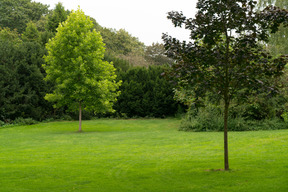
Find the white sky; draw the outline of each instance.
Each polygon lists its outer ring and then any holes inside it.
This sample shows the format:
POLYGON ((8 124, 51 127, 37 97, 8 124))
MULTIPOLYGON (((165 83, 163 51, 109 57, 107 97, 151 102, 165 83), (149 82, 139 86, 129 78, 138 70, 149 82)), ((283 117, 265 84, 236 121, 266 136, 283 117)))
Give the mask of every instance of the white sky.
POLYGON ((147 45, 150 45, 157 42, 162 43, 162 38, 161 40, 162 33, 166 33, 181 40, 188 40, 189 36, 189 31, 184 29, 175 28, 170 20, 167 19, 167 13, 170 11, 182 11, 186 17, 194 17, 196 10, 196 4, 197 0, 131 0, 62 0, 34 0, 34 1, 49 5, 50 5, 50 9, 54 9, 56 4, 61 1, 65 8, 65 9, 76 10, 79 5, 86 15, 88 15, 96 19, 99 24, 104 27, 118 29, 124 29, 147 45))

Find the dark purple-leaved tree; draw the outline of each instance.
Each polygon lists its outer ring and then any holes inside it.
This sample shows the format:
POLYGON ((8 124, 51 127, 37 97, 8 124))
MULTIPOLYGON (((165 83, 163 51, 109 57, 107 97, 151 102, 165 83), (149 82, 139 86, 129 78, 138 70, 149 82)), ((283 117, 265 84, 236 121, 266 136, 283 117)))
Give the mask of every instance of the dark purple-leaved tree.
POLYGON ((269 34, 277 32, 280 25, 288 26, 288 11, 276 7, 270 6, 260 12, 255 11, 256 2, 252 0, 199 0, 197 4, 198 11, 194 19, 184 17, 183 12, 177 12, 173 11, 168 13, 168 17, 176 27, 184 27, 191 32, 190 36, 191 42, 180 41, 164 33, 163 38, 167 55, 176 61, 166 73, 165 71, 165 76, 175 80, 178 86, 185 89, 192 89, 195 97, 203 97, 208 92, 222 99, 224 103, 224 160, 225 170, 229 170, 228 153, 228 128, 227 124, 228 120, 229 105, 238 91, 245 89, 249 95, 249 91, 267 91, 271 93, 277 92, 277 87, 271 85, 270 80, 282 74, 284 67, 287 62, 287 56, 281 56, 274 58, 263 48, 263 44, 268 41, 269 34))

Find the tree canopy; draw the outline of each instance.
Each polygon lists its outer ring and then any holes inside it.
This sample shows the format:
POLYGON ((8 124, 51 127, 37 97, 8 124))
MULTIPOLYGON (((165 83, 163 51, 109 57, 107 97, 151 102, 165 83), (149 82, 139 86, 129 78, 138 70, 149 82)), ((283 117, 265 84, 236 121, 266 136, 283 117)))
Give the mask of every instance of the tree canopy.
MULTIPOLYGON (((276 56, 276 55, 283 54, 288 54, 288 29, 281 25, 278 32, 270 35, 268 45, 267 43, 267 47, 272 54, 276 56)), ((259 0, 258 7, 258 9, 262 10, 263 9, 267 6, 270 5, 274 5, 284 9, 288 9, 288 1, 286 0, 259 0)))
POLYGON ((20 35, 15 30, 11 31, 6 28, 0 31, 0 58, 1 56, 0 65, 0 104, 1 108, 0 113, 0 120, 9 121, 21 116, 22 118, 34 117, 34 119, 41 120, 43 112, 45 114, 46 104, 44 99, 44 95, 46 91, 46 84, 43 79, 44 77, 40 69, 43 62, 44 49, 36 42, 24 42, 20 39, 20 35))
POLYGON ((20 34, 24 31, 26 27, 26 23, 30 21, 35 21, 39 20, 42 16, 47 14, 48 12, 48 6, 40 3, 29 0, 1 0, 0 5, 0 27, 8 27, 13 30, 16 29, 20 34))
POLYGON ((63 7, 62 3, 57 3, 55 7, 53 11, 52 11, 50 15, 48 15, 48 21, 47 26, 48 30, 54 33, 56 33, 56 29, 57 29, 60 23, 64 22, 69 14, 69 12, 65 10, 64 5, 63 7))

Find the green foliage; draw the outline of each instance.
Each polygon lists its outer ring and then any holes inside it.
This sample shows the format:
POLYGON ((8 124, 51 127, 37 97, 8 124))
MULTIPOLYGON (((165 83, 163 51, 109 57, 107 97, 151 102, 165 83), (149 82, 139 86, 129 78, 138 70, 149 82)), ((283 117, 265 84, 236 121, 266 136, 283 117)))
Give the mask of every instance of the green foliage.
POLYGON ((161 74, 164 70, 163 67, 155 66, 149 66, 148 68, 140 67, 131 68, 126 72, 121 72, 118 77, 124 82, 120 88, 121 94, 116 102, 115 107, 118 113, 127 115, 129 117, 160 117, 171 116, 175 115, 178 109, 178 104, 173 98, 173 92, 171 84, 162 77, 161 74))
MULTIPOLYGON (((206 107, 202 107, 197 109, 190 110, 182 120, 179 130, 186 131, 194 131, 199 132, 206 131, 223 131, 224 124, 223 121, 223 115, 224 113, 223 108, 209 103, 206 107)), ((251 119, 240 116, 234 116, 230 115, 228 125, 230 131, 248 131, 269 130, 286 129, 288 128, 287 124, 280 119, 276 117, 270 118, 264 118, 260 120, 251 119)), ((232 114, 234 113, 229 113, 232 114)))
POLYGON ((3 41, 8 41, 14 44, 18 44, 22 43, 21 39, 18 37, 20 36, 16 29, 12 31, 8 28, 0 28, 0 40, 3 41))
POLYGON ((271 85, 271 79, 278 77, 283 74, 284 67, 288 61, 288 56, 283 56, 274 58, 262 47, 261 43, 267 43, 269 39, 269 32, 274 33, 278 31, 281 24, 288 28, 288 11, 277 7, 271 6, 266 8, 260 12, 255 11, 256 2, 252 0, 206 1, 208 0, 199 0, 196 7, 198 11, 194 18, 186 18, 182 12, 173 11, 168 13, 167 18, 171 20, 175 27, 184 27, 190 31, 191 42, 180 41, 165 34, 163 34, 164 45, 167 51, 167 55, 176 61, 172 66, 170 71, 167 72, 167 76, 174 80, 180 88, 193 90, 194 98, 204 97, 209 93, 222 100, 224 104, 224 154, 225 170, 229 170, 228 155, 228 114, 230 104, 238 93, 244 89, 248 90, 245 94, 249 95, 252 91, 275 93, 278 87, 271 85))
POLYGON ((129 62, 128 61, 115 56, 113 54, 109 53, 105 53, 104 60, 108 62, 112 62, 117 71, 117 73, 124 72, 128 71, 128 70, 131 66, 129 62))
POLYGON ((24 31, 26 27, 26 23, 30 21, 36 21, 40 19, 40 17, 48 13, 48 6, 40 3, 29 0, 1 0, 0 13, 0 27, 5 28, 3 27, 7 27, 14 30, 15 28, 20 34, 24 31))
POLYGON ((48 20, 47 27, 48 31, 52 31, 50 32, 55 33, 57 32, 56 28, 57 29, 60 24, 60 23, 64 22, 69 14, 69 12, 65 10, 64 6, 59 2, 52 11, 50 15, 48 15, 48 20))
POLYGON ((44 57, 47 64, 43 65, 47 73, 46 80, 55 83, 54 91, 50 94, 48 94, 44 97, 49 101, 56 102, 56 107, 64 106, 68 106, 71 111, 77 111, 80 102, 85 110, 99 112, 113 111, 112 106, 119 94, 117 89, 121 83, 116 81, 115 69, 112 64, 101 60, 104 58, 104 46, 101 35, 94 30, 90 30, 94 27, 92 21, 79 9, 70 14, 67 20, 58 27, 56 35, 47 45, 48 55, 44 57))
POLYGON ((22 37, 23 41, 32 41, 39 42, 40 34, 35 23, 31 22, 27 23, 27 26, 24 32, 22 33, 22 37))
POLYGON ((285 111, 285 112, 281 114, 281 116, 284 120, 285 123, 288 123, 288 112, 285 111))
POLYGON ((126 31, 123 29, 117 30, 105 28, 103 28, 100 30, 102 37, 103 35, 103 40, 106 46, 107 50, 108 51, 114 54, 119 55, 127 55, 133 53, 131 54, 142 55, 144 52, 144 44, 137 39, 139 38, 134 37, 126 31))
POLYGON ((166 52, 163 44, 155 43, 154 42, 151 46, 147 46, 145 52, 145 56, 144 56, 147 61, 151 64, 156 65, 163 65, 172 64, 173 62, 174 61, 165 55, 166 52))
MULTIPOLYGON (((269 41, 269 42, 267 45, 267 47, 272 54, 276 56, 276 55, 283 54, 288 54, 288 42, 287 38, 288 34, 288 29, 281 25, 279 29, 279 32, 272 34, 270 34, 269 41)), ((288 9, 288 1, 286 0, 258 0, 258 9, 262 9, 269 5, 274 5, 284 9, 288 9)))
POLYGON ((31 118, 25 118, 25 119, 22 117, 18 117, 20 118, 16 118, 13 122, 13 124, 18 125, 31 125, 39 123, 31 118))
MULTIPOLYGON (((41 66, 43 62, 43 57, 45 50, 38 43, 32 42, 23 42, 19 39, 15 39, 12 41, 8 40, 4 40, 0 38, 0 88, 0 119, 3 120, 14 119, 20 116, 24 118, 32 117, 39 120, 44 118, 47 108, 47 102, 43 99, 44 95, 47 90, 47 86, 43 79, 44 77, 41 71, 41 66)), ((5 34, 7 34, 7 30, 5 29, 5 34)), ((11 32, 13 36, 15 32, 11 32)), ((1 31, 0 34, 4 34, 1 31)))
POLYGON ((143 66, 147 67, 149 64, 144 56, 146 49, 144 43, 140 42, 137 37, 133 37, 133 36, 123 29, 118 30, 99 27, 98 27, 96 23, 95 29, 96 27, 100 32, 103 38, 103 41, 107 50, 108 55, 113 55, 113 57, 116 57, 122 59, 120 60, 125 60, 132 66, 143 66))

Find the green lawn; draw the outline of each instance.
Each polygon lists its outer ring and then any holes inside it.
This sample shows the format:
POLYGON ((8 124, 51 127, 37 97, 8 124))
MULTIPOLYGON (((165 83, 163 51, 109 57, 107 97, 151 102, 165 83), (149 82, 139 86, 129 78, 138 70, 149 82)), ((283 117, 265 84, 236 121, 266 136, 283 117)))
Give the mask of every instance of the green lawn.
POLYGON ((78 122, 61 122, 45 123, 29 126, 22 126, 7 128, 0 128, 0 192, 48 191, 52 192, 56 191, 63 192, 69 191, 124 192, 170 192, 174 191, 207 192, 288 192, 288 130, 274 131, 242 132, 229 132, 230 163, 231 171, 227 172, 214 170, 223 168, 223 134, 219 132, 198 133, 192 132, 181 132, 177 131, 179 120, 171 119, 160 120, 99 120, 83 122, 83 133, 77 133, 78 122))

